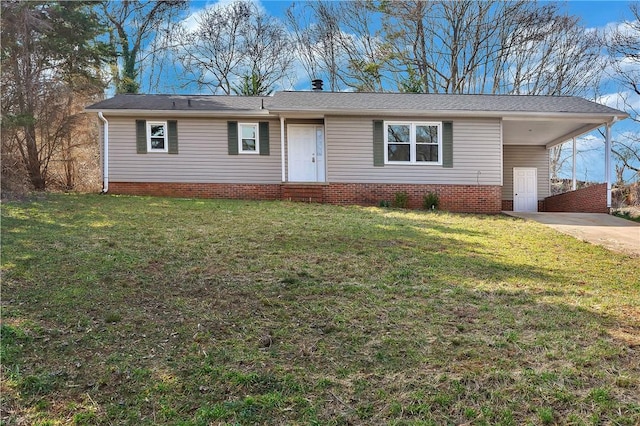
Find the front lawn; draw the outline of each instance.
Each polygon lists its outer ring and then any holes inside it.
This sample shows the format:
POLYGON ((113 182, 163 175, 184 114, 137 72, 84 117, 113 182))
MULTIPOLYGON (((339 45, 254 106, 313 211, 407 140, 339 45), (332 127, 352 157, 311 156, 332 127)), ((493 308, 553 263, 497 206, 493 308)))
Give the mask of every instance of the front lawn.
POLYGON ((74 195, 51 195, 34 201, 2 203, 2 421, 6 424, 324 424, 574 424, 640 424, 640 261, 560 234, 538 224, 507 217, 285 203, 74 195))

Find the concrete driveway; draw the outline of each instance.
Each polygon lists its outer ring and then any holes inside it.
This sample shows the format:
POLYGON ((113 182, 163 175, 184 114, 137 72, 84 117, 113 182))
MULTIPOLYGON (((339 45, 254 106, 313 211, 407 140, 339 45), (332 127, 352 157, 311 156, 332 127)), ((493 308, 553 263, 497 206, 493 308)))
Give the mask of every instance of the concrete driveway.
POLYGON ((506 212, 502 212, 511 216, 532 220, 546 225, 558 231, 588 242, 606 247, 611 250, 635 256, 640 256, 640 223, 635 222, 606 214, 590 213, 546 213, 540 212, 536 213, 506 212))

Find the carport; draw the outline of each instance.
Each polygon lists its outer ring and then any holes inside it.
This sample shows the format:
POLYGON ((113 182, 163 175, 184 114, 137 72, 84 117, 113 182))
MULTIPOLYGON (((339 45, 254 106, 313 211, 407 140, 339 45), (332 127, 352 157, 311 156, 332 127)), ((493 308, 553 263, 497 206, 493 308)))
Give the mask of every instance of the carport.
MULTIPOLYGON (((580 109, 567 102, 564 110, 558 110, 541 113, 539 117, 523 116, 503 116, 503 165, 504 171, 503 210, 528 212, 541 211, 561 211, 604 212, 611 207, 611 151, 611 128, 614 123, 628 117, 626 113, 596 104, 580 105, 580 109), (604 126, 605 142, 605 154, 603 159, 605 168, 606 202, 603 188, 603 199, 582 208, 577 208, 577 203, 572 200, 563 200, 561 208, 555 201, 550 209, 545 206, 545 200, 550 196, 549 183, 549 173, 550 149, 573 140, 572 167, 573 190, 576 191, 576 138, 604 126)), ((590 193, 586 198, 592 198, 590 193)))

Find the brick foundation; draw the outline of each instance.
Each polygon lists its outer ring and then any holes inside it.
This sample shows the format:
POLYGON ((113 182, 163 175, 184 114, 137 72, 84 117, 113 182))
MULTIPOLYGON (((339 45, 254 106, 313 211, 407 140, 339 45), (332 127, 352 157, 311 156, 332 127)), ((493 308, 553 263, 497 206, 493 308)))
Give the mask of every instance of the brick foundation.
POLYGON ((446 211, 459 212, 486 213, 499 213, 501 208, 501 187, 485 185, 436 185, 414 184, 372 184, 350 183, 330 183, 325 193, 325 202, 335 204, 379 205, 381 200, 393 202, 396 193, 406 192, 409 199, 409 208, 416 209, 422 208, 423 196, 429 192, 434 192, 438 194, 440 203, 439 208, 446 211))
POLYGON ((393 203, 396 193, 406 192, 409 200, 409 208, 416 209, 422 208, 423 196, 429 192, 436 192, 439 197, 441 210, 456 212, 483 213, 493 214, 502 211, 501 186, 479 185, 436 185, 414 184, 376 184, 348 183, 312 184, 231 184, 209 183, 160 183, 110 182, 108 192, 116 194, 166 196, 179 197, 272 200, 281 199, 286 200, 319 202, 343 205, 378 205, 383 200, 393 203))
POLYGON ((607 184, 599 184, 557 195, 548 197, 544 201, 544 211, 551 212, 574 212, 597 213, 608 213, 607 202, 607 184))
POLYGON ((217 198, 240 199, 263 200, 277 200, 281 199, 281 191, 282 185, 278 184, 234 184, 212 183, 159 183, 155 182, 151 183, 135 182, 109 182, 109 193, 132 195, 143 195, 176 197, 197 198, 217 198))

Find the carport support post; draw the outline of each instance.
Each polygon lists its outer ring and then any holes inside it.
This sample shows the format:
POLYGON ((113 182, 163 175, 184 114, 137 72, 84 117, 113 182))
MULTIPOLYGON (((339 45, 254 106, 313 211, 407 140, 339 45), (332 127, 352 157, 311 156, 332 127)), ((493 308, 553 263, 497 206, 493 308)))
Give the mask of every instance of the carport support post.
POLYGON ((576 139, 574 136, 572 146, 572 189, 574 192, 577 188, 576 173, 576 156, 577 152, 576 139))
POLYGON ((605 176, 607 187, 607 208, 610 209, 611 207, 611 158, 611 123, 606 123, 605 140, 605 176))

